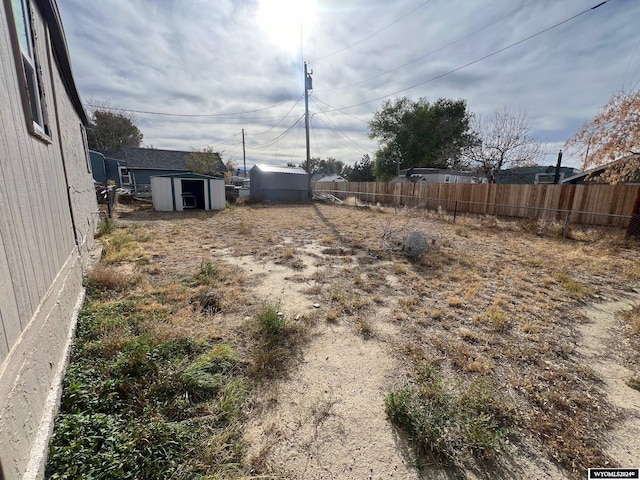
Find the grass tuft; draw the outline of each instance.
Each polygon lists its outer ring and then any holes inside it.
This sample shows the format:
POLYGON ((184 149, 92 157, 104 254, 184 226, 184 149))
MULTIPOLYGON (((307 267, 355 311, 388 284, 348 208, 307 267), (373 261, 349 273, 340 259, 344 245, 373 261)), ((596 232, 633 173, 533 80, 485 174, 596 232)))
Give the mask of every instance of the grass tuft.
POLYGON ((385 399, 385 410, 394 423, 408 432, 415 443, 418 450, 435 454, 448 464, 455 464, 462 454, 469 453, 477 458, 484 459, 493 457, 504 445, 505 440, 515 423, 514 409, 496 389, 493 383, 484 379, 474 380, 468 387, 456 390, 446 384, 438 368, 431 364, 419 365, 415 384, 403 386, 388 393, 385 399))
POLYGON ((623 321, 627 324, 629 328, 629 332, 631 336, 636 336, 640 335, 640 304, 636 305, 630 310, 619 312, 619 314, 623 321))
POLYGON ((253 319, 250 327, 253 331, 254 343, 251 354, 253 360, 252 367, 252 372, 255 377, 273 377, 284 373, 287 365, 299 352, 300 347, 306 338, 307 329, 299 322, 290 320, 280 311, 279 304, 265 304, 253 319))
POLYGON ((557 273, 554 278, 563 286, 567 294, 572 298, 579 300, 582 300, 592 294, 591 290, 586 287, 580 282, 574 279, 567 274, 563 273, 557 273))

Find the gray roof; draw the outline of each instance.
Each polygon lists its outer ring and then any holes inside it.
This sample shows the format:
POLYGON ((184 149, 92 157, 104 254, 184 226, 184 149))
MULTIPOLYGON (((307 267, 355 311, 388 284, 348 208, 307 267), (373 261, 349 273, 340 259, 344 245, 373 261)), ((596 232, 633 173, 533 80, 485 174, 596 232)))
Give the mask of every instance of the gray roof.
POLYGON ((347 178, 346 180, 343 176, 336 174, 332 174, 330 175, 322 176, 318 179, 314 181, 312 177, 312 181, 319 182, 347 182, 347 178))
POLYGON ((307 172, 303 169, 299 167, 281 167, 263 164, 255 164, 253 168, 255 168, 264 172, 277 173, 294 174, 307 175, 307 172))
MULTIPOLYGON (((121 150, 104 152, 107 157, 126 161, 127 167, 135 169, 141 169, 189 171, 186 162, 187 158, 192 152, 146 148, 125 147, 121 150)), ((219 154, 214 153, 217 159, 218 165, 218 171, 222 173, 227 170, 219 154)))

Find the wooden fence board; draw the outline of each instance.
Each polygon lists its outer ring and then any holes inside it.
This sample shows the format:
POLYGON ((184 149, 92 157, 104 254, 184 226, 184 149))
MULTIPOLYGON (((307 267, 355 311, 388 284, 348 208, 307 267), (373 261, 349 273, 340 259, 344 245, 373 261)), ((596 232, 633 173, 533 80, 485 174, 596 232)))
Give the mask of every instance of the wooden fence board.
POLYGON ((434 210, 440 208, 450 212, 455 209, 460 213, 469 213, 521 218, 554 218, 562 222, 569 210, 571 223, 615 226, 626 228, 636 199, 640 190, 640 185, 554 185, 466 184, 405 183, 360 182, 358 183, 314 183, 312 189, 328 191, 343 199, 352 196, 368 203, 378 203, 399 206, 405 205, 412 206, 418 205, 434 210))

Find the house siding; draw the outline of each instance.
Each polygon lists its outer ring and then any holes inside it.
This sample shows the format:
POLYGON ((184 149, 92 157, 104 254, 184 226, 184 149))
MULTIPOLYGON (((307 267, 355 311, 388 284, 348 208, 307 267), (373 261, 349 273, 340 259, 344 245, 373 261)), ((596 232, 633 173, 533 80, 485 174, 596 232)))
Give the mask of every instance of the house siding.
POLYGON ((35 447, 38 439, 51 430, 51 412, 47 412, 47 401, 59 385, 59 374, 64 366, 77 306, 83 295, 82 268, 92 244, 97 218, 97 206, 84 148, 81 127, 82 118, 74 108, 51 50, 47 27, 36 2, 31 2, 35 22, 36 54, 42 72, 41 81, 47 108, 50 143, 29 134, 27 127, 14 52, 16 47, 9 33, 12 17, 9 0, 0 0, 0 159, 2 171, 0 178, 0 462, 0 476, 7 480, 29 478, 30 472, 41 472, 46 444, 35 447))

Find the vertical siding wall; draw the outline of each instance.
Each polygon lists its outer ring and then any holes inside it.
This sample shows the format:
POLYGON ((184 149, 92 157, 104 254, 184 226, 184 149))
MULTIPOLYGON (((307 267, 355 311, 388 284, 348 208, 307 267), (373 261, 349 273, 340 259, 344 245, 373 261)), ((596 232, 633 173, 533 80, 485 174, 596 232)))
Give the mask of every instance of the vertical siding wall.
POLYGON ((34 3, 38 60, 42 69, 42 86, 46 97, 51 142, 45 142, 28 133, 20 92, 13 45, 9 33, 7 2, 0 0, 0 164, 0 463, 6 480, 24 478, 30 461, 43 454, 34 445, 45 420, 46 403, 64 363, 75 310, 82 295, 82 263, 92 243, 97 207, 90 174, 88 174, 79 117, 73 109, 56 66, 48 63, 53 57, 48 40, 48 32, 34 3), (76 220, 75 231, 72 218, 76 220))
POLYGON ((526 218, 536 218, 547 217, 553 213, 546 210, 572 210, 571 223, 626 227, 639 191, 640 185, 532 185, 510 184, 462 184, 351 182, 349 183, 313 183, 313 191, 332 191, 339 199, 353 194, 364 202, 398 205, 423 205, 429 208, 441 207, 451 211, 455 208, 460 212, 526 218))

